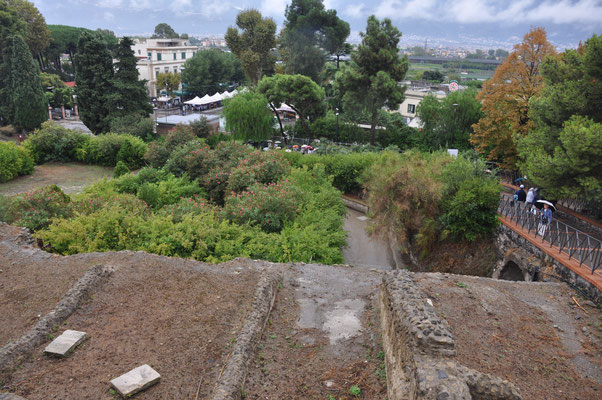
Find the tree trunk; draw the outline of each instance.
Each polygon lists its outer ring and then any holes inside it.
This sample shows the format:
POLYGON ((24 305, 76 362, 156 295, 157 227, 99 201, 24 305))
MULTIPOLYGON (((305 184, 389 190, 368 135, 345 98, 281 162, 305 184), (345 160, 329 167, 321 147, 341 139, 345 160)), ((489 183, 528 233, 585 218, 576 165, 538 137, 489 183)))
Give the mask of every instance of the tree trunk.
POLYGON ((378 114, 378 110, 374 110, 376 111, 373 111, 371 120, 370 137, 370 145, 374 146, 375 133, 377 121, 378 114))
POLYGON ((299 119, 301 123, 304 128, 309 139, 312 140, 312 137, 310 128, 304 115, 301 114, 296 108, 291 105, 287 103, 285 103, 295 111, 299 117, 299 119))
POLYGON ((269 104, 276 116, 278 120, 280 128, 281 134, 282 137, 284 138, 283 126, 281 120, 281 119, 274 105, 270 102, 269 103, 269 104))
POLYGON ((337 60, 337 64, 336 62, 337 70, 338 72, 339 68, 339 63, 340 57, 339 53, 336 54, 337 60))

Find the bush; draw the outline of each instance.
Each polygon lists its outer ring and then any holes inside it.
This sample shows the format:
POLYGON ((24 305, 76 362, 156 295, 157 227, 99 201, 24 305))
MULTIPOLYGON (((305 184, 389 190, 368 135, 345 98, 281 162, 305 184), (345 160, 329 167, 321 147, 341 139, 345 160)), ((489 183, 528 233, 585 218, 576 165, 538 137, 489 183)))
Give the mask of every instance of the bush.
POLYGON ((52 121, 46 121, 27 138, 24 143, 24 147, 28 150, 33 157, 36 164, 41 164, 52 161, 67 162, 76 160, 82 148, 86 146, 91 139, 91 137, 83 133, 76 131, 67 129, 52 121))
POLYGON ((134 136, 147 141, 152 140, 155 136, 154 129, 155 123, 152 118, 144 118, 137 115, 128 115, 114 118, 109 121, 110 131, 120 134, 126 134, 134 136))
POLYGON ((446 198, 443 204, 443 214, 440 219, 443 226, 455 239, 473 241, 478 238, 490 234, 498 224, 497 213, 497 209, 500 197, 500 189, 499 185, 495 179, 482 179, 478 177, 473 177, 462 182, 457 191, 451 198, 446 198))
POLYGON ((116 178, 129 173, 130 171, 126 164, 122 161, 118 161, 113 171, 113 177, 116 178))
POLYGON ((166 147, 164 142, 155 141, 150 143, 144 156, 144 160, 152 167, 157 168, 161 168, 167 161, 170 155, 170 151, 166 147))
POLYGON ((193 121, 189 124, 194 134, 199 138, 206 138, 208 137, 210 133, 210 129, 207 118, 205 116, 201 116, 201 118, 193 121))
POLYGON ((25 194, 19 195, 13 198, 11 207, 6 213, 6 222, 25 227, 34 231, 47 227, 53 218, 67 218, 72 215, 72 211, 70 203, 70 199, 57 185, 51 185, 25 194))
POLYGON ((83 147, 80 160, 88 163, 106 166, 115 166, 118 161, 123 161, 131 169, 139 168, 143 163, 143 159, 147 149, 147 145, 139 138, 129 135, 122 135, 111 133, 94 137, 83 147))
POLYGON ((270 152, 254 152, 248 157, 241 161, 239 165, 232 171, 229 177, 227 191, 230 192, 241 192, 251 185, 256 182, 264 184, 277 182, 284 176, 290 173, 290 164, 282 155, 282 153, 270 152))
POLYGON ((196 136, 191 126, 183 124, 178 124, 170 130, 167 136, 165 141, 165 145, 167 149, 170 153, 176 148, 181 145, 193 140, 196 136))
POLYGON ((202 149, 209 150, 204 141, 205 140, 196 139, 178 146, 170 155, 164 165, 165 170, 179 177, 187 171, 187 159, 188 155, 195 151, 202 149))
POLYGON ((279 232, 283 227, 286 222, 293 220, 299 211, 299 192, 289 184, 281 184, 275 183, 266 185, 257 184, 250 186, 248 190, 238 194, 233 194, 227 198, 225 204, 223 212, 225 217, 231 221, 240 224, 258 225, 264 232, 279 232))
POLYGON ((9 142, 0 142, 0 182, 6 182, 18 176, 30 174, 34 171, 34 161, 27 149, 9 142))
POLYGON ((286 159, 294 166, 307 166, 310 170, 314 166, 319 163, 324 165, 327 173, 333 176, 333 185, 338 189, 345 193, 351 193, 356 194, 361 192, 362 186, 362 174, 368 168, 378 159, 379 154, 370 152, 362 153, 337 154, 327 155, 316 155, 318 154, 305 155, 295 152, 283 153, 286 159))

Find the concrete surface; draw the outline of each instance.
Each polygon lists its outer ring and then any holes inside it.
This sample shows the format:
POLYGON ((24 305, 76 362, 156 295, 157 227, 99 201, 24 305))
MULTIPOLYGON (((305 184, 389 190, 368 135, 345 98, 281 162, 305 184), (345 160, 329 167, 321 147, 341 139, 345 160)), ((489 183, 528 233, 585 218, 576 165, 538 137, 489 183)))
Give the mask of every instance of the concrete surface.
POLYGON ((360 212, 348 208, 344 223, 344 229, 349 232, 347 240, 347 245, 343 250, 343 254, 346 264, 364 268, 373 268, 381 270, 390 270, 396 266, 389 246, 385 241, 368 235, 365 230, 371 220, 360 212))
POLYGON ((111 385, 124 397, 128 397, 145 389, 159 382, 160 380, 160 375, 148 365, 144 364, 112 380, 111 385))
MULTIPOLYGON (((331 266, 312 264, 294 264, 293 276, 288 278, 295 280, 292 284, 295 288, 295 298, 299 306, 299 312, 296 325, 299 329, 315 329, 323 332, 329 339, 329 350, 336 355, 346 354, 352 357, 362 352, 362 341, 353 341, 364 331, 365 313, 380 281, 381 272, 375 269, 369 269, 353 267, 331 266)), ((314 344, 312 336, 308 335, 300 339, 306 344, 314 344)))
POLYGON ((44 353, 53 355, 61 357, 66 357, 82 342, 86 339, 86 333, 84 332, 72 330, 67 330, 56 338, 45 348, 44 353))

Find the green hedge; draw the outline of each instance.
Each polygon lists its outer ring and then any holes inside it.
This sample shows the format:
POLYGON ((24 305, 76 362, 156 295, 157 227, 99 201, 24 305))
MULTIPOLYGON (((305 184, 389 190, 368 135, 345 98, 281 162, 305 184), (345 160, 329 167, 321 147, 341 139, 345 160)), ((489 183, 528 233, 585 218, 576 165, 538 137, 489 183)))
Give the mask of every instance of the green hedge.
POLYGON ((6 182, 18 176, 26 175, 32 173, 34 169, 34 161, 28 150, 20 146, 15 145, 14 143, 4 142, 0 142, 0 182, 6 182))
POLYGON ((114 167, 118 161, 123 161, 129 169, 136 169, 143 165, 143 158, 147 148, 146 143, 141 139, 131 135, 111 133, 97 136, 92 136, 76 131, 67 129, 51 121, 47 121, 24 142, 24 146, 32 155, 36 164, 41 164, 52 161, 66 162, 81 161, 86 163, 114 167))
POLYGON ((319 155, 315 154, 307 155, 297 152, 283 153, 293 167, 300 167, 305 166, 311 169, 317 164, 323 164, 327 174, 333 176, 333 185, 344 193, 359 193, 362 188, 361 177, 365 170, 374 164, 379 157, 379 153, 368 152, 364 153, 337 154, 319 155))

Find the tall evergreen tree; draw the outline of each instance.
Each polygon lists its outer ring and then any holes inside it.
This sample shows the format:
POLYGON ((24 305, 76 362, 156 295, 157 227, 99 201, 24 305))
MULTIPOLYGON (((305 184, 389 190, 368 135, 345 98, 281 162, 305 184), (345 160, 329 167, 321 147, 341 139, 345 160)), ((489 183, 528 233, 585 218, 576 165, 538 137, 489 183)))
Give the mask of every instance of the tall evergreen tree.
POLYGON ((291 74, 301 74, 309 77, 317 82, 325 63, 327 54, 334 54, 342 48, 350 30, 348 23, 338 18, 335 10, 326 10, 322 0, 292 0, 291 4, 287 6, 285 14, 286 19, 285 24, 280 36, 281 53, 284 60, 286 73, 291 74))
POLYGON ((91 32, 83 32, 79 39, 75 57, 76 83, 76 92, 80 113, 80 118, 89 129, 96 134, 109 131, 110 98, 113 90, 113 69, 112 58, 105 42, 99 33, 91 32))
POLYGON ((397 109, 403 100, 405 89, 398 84, 404 77, 408 68, 408 62, 407 57, 400 58, 397 46, 402 33, 386 18, 381 22, 374 16, 369 16, 366 33, 361 33, 362 41, 357 51, 351 55, 352 63, 338 74, 336 84, 343 96, 344 107, 347 111, 358 110, 367 110, 371 116, 370 143, 374 145, 375 130, 379 111, 385 106, 391 110, 397 109))
POLYGON ((10 82, 12 105, 14 112, 13 121, 15 127, 19 130, 32 130, 40 126, 47 118, 46 108, 47 104, 45 96, 42 89, 38 66, 35 62, 27 45, 23 38, 17 34, 11 38, 12 46, 10 76, 10 82))
POLYGON ((10 7, 6 0, 0 0, 0 123, 4 124, 12 122, 13 110, 10 89, 10 83, 9 79, 10 73, 11 41, 8 39, 13 35, 18 35, 25 36, 27 32, 27 27, 25 22, 19 16, 14 8, 10 7))
POLYGON ((109 96, 110 114, 111 118, 129 115, 135 115, 141 117, 147 117, 152 110, 148 98, 144 80, 139 80, 138 70, 136 68, 137 60, 132 49, 133 41, 128 37, 124 37, 120 42, 116 50, 116 58, 115 71, 113 79, 113 91, 109 96))

